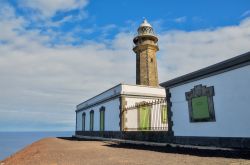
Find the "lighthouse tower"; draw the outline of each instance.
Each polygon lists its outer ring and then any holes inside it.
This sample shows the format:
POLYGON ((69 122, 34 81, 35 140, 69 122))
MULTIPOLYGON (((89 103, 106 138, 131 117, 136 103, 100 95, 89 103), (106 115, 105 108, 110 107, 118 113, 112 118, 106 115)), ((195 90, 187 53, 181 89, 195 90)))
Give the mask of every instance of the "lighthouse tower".
POLYGON ((158 39, 153 30, 152 26, 148 23, 146 19, 144 19, 143 23, 140 25, 137 31, 137 34, 133 40, 133 41, 135 45, 133 49, 133 50, 136 54, 136 84, 139 85, 153 86, 156 87, 158 86, 158 77, 157 66, 156 53, 159 49, 157 43, 158 39))

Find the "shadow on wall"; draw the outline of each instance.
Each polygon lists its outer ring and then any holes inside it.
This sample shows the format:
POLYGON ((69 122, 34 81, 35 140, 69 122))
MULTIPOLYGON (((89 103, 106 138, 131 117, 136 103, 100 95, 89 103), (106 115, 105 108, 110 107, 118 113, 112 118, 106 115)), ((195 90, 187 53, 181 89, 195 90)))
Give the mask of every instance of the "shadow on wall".
MULTIPOLYGON (((104 146, 109 147, 116 148, 120 148, 136 150, 144 150, 157 152, 166 153, 180 154, 196 156, 205 157, 219 157, 228 158, 241 159, 245 159, 250 160, 250 150, 234 149, 209 149, 211 148, 206 149, 202 149, 187 147, 182 147, 178 146, 174 147, 169 145, 165 146, 152 146, 131 144, 117 143, 108 141, 104 141, 104 146)), ((80 139, 72 137, 56 137, 58 138, 66 140, 75 141, 97 141, 99 140, 84 139, 80 139)))

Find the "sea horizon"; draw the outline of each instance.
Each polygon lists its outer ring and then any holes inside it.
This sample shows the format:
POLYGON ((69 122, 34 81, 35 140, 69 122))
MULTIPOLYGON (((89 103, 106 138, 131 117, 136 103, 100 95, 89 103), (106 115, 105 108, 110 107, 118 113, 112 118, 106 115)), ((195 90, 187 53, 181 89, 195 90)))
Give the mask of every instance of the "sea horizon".
POLYGON ((43 138, 50 137, 71 137, 74 133, 74 131, 0 131, 0 161, 1 161, 12 155, 17 152, 29 145, 43 138))

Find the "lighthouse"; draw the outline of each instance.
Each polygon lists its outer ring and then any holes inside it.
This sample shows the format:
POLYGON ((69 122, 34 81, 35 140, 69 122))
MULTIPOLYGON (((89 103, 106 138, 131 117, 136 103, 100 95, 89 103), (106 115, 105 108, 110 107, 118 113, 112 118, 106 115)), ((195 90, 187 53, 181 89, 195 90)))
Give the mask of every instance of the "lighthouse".
POLYGON ((133 51, 135 52, 136 56, 136 84, 139 85, 153 86, 156 87, 158 86, 158 77, 157 66, 156 53, 159 49, 157 42, 158 42, 158 39, 152 27, 147 21, 145 18, 143 22, 142 22, 137 30, 137 34, 134 38, 133 41, 135 45, 134 46, 133 51))

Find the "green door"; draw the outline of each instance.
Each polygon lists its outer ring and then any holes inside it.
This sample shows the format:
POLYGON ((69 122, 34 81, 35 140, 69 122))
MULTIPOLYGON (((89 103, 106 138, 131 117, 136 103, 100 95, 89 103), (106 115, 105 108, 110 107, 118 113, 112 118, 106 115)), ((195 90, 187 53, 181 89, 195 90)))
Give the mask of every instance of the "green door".
POLYGON ((150 130, 150 120, 151 108, 147 106, 141 106, 143 107, 139 107, 139 129, 142 130, 150 130))

